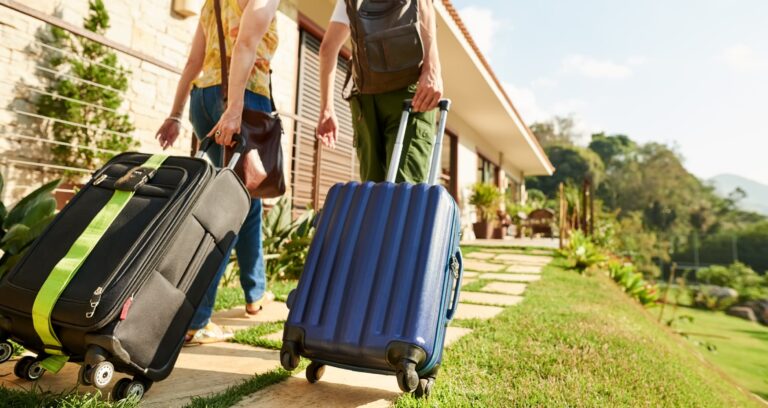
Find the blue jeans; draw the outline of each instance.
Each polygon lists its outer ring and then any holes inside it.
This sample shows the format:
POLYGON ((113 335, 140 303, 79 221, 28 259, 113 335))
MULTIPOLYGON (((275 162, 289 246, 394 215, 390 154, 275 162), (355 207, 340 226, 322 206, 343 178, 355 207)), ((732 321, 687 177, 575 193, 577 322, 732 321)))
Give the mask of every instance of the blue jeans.
MULTIPOLYGON (((236 252, 240 269, 240 282, 245 294, 245 298, 248 303, 256 302, 264 295, 266 288, 266 281, 262 242, 262 203, 260 199, 252 199, 249 213, 240 231, 234 248, 236 252)), ((190 119, 197 137, 202 139, 212 130, 223 113, 224 108, 220 92, 220 86, 213 86, 204 88, 194 88, 191 93, 190 119)), ((228 253, 222 265, 195 314, 189 329, 196 330, 205 327, 208 323, 213 312, 218 287, 229 260, 228 253)), ((245 107, 252 110, 271 111, 271 104, 269 98, 246 90, 245 95, 245 107)), ((212 162, 217 166, 221 166, 221 146, 213 145, 207 153, 212 162)))

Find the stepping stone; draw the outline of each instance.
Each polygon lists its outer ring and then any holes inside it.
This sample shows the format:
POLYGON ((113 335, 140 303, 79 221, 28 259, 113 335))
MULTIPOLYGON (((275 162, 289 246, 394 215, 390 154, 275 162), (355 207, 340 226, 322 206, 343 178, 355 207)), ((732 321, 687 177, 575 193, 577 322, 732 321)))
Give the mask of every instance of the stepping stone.
POLYGON ((523 297, 519 296, 496 294, 477 292, 463 292, 460 296, 460 302, 470 302, 488 305, 503 306, 513 306, 523 301, 523 297))
POLYGON ((500 264, 495 264, 486 262, 471 260, 466 260, 462 263, 465 270, 475 271, 482 272, 496 272, 501 270, 504 266, 500 264))
POLYGON ((475 278, 468 278, 464 277, 463 279, 462 277, 462 286, 464 286, 474 282, 478 280, 475 278))
POLYGON ((447 328, 445 339, 445 346, 446 348, 466 335, 470 334, 473 330, 471 329, 451 326, 447 328))
POLYGON ((462 280, 463 281, 467 279, 468 278, 473 279, 471 278, 476 278, 480 275, 479 274, 478 272, 468 271, 464 270, 466 271, 463 271, 462 280))
POLYGON ((527 285, 522 283, 493 282, 489 282, 482 290, 484 292, 492 292, 505 294, 510 295, 521 295, 525 292, 527 285))
POLYGON ((525 274, 496 273, 487 273, 480 275, 480 279, 486 280, 490 280, 512 282, 530 282, 537 281, 541 279, 541 275, 525 274))
POLYGON ((537 274, 541 273, 542 267, 538 266, 522 265, 511 265, 506 271, 510 273, 537 274))
MULTIPOLYGON (((142 402, 142 407, 182 407, 189 403, 191 397, 220 392, 227 388, 253 376, 254 374, 267 372, 279 366, 279 351, 269 350, 231 343, 218 343, 214 344, 183 348, 172 373, 166 380, 155 383, 142 402)), ((75 390, 80 393, 97 393, 96 387, 77 385, 79 364, 69 363, 57 375, 47 373, 35 383, 40 392, 69 393, 75 390)), ((34 383, 19 379, 12 373, 15 361, 11 361, 0 365, 0 386, 12 389, 29 390, 34 383)), ((116 373, 111 384, 101 391, 104 400, 108 398, 113 386, 118 380, 127 376, 121 373, 116 373)))
POLYGON ((455 316, 456 319, 472 319, 476 318, 481 319, 490 319, 494 317, 504 310, 503 308, 494 306, 488 306, 460 303, 455 316))
POLYGON ((266 322, 286 321, 289 310, 285 304, 281 302, 271 302, 263 306, 263 310, 255 316, 251 317, 245 315, 245 306, 239 306, 228 310, 215 313, 212 319, 216 324, 227 327, 235 331, 245 329, 266 322))
POLYGON ((472 252, 472 253, 465 255, 464 258, 468 259, 489 260, 494 258, 497 254, 493 253, 483 252, 472 252))
POLYGON ((184 348, 170 377, 164 381, 155 383, 150 391, 142 402, 142 407, 182 407, 189 403, 192 397, 218 393, 251 377, 256 374, 264 373, 272 370, 279 366, 279 351, 259 348, 232 343, 218 343, 184 348))
POLYGON ((390 407, 393 401, 402 394, 398 386, 394 375, 390 376, 356 372, 327 366, 321 380, 315 384, 309 384, 303 371, 298 373, 284 381, 255 393, 241 401, 236 407, 248 408, 252 407, 267 408, 300 407, 359 407, 363 406, 367 408, 390 407))
POLYGON ((545 265, 552 261, 552 257, 533 256, 517 254, 500 254, 496 256, 495 260, 500 261, 511 262, 515 263, 528 264, 545 265))

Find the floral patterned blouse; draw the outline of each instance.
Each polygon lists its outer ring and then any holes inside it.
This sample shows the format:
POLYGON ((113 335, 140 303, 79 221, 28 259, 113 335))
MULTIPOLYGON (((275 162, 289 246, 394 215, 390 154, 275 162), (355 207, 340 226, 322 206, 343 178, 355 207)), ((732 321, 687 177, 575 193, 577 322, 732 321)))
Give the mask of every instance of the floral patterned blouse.
MULTIPOLYGON (((221 84, 221 69, 219 43, 213 0, 206 0, 202 10, 200 20, 206 40, 206 47, 202 73, 193 83, 196 87, 203 88, 221 84)), ((257 49, 257 58, 245 88, 257 94, 269 97, 269 81, 270 61, 274 54, 278 44, 276 21, 274 18, 257 49)), ((237 0, 221 0, 221 6, 223 29, 226 39, 227 56, 231 58, 231 54, 238 34, 242 12, 237 0)))

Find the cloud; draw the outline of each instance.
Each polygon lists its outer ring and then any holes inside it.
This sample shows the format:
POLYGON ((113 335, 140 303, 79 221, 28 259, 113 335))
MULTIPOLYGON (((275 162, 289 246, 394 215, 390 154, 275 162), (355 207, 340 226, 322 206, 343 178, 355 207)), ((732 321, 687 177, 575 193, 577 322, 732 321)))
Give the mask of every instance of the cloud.
POLYGON ((468 6, 459 10, 461 18, 481 52, 486 56, 491 54, 494 47, 497 33, 502 26, 501 21, 497 19, 491 9, 477 6, 468 6))
POLYGON ((508 82, 504 82, 503 86, 526 124, 551 120, 554 116, 571 117, 574 122, 574 131, 579 137, 577 141, 582 142, 587 141, 590 135, 602 130, 601 126, 587 119, 583 113, 589 108, 589 103, 583 100, 574 98, 554 101, 551 105, 543 106, 539 101, 534 90, 530 88, 516 86, 508 82))
POLYGON ((640 65, 646 64, 648 61, 647 57, 636 55, 635 56, 631 56, 626 60, 626 64, 635 66, 640 65))
POLYGON ((535 88, 546 89, 550 89, 555 88, 558 84, 557 80, 551 78, 545 77, 541 77, 536 79, 531 82, 531 86, 535 88))
POLYGON ((768 57, 761 55, 748 45, 742 44, 737 44, 726 49, 719 55, 719 59, 727 66, 734 71, 738 73, 746 73, 758 71, 768 70, 768 57))
POLYGON ((622 79, 631 76, 633 73, 632 69, 626 65, 619 64, 609 60, 602 60, 582 55, 574 54, 565 58, 562 63, 562 72, 567 73, 576 74, 595 79, 622 79))

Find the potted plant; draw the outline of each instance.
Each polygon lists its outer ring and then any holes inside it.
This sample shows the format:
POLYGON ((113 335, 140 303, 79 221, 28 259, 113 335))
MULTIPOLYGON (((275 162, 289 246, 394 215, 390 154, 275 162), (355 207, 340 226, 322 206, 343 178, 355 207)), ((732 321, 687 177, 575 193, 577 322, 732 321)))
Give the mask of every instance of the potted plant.
POLYGON ((497 217, 497 213, 501 201, 502 195, 497 187, 488 183, 478 183, 473 188, 473 192, 469 202, 476 207, 478 214, 478 222, 473 224, 473 228, 476 238, 481 239, 487 239, 491 237, 493 232, 494 221, 497 217))

